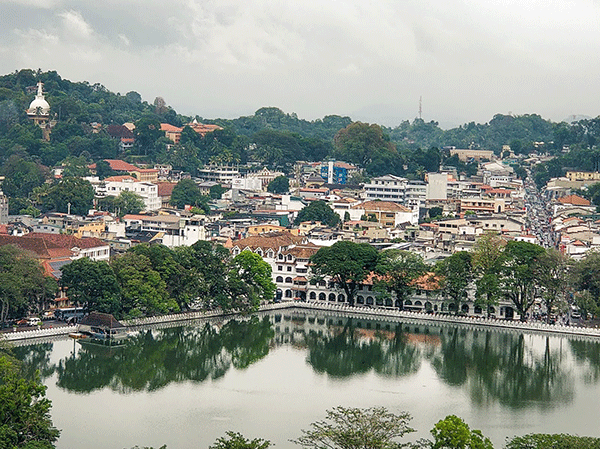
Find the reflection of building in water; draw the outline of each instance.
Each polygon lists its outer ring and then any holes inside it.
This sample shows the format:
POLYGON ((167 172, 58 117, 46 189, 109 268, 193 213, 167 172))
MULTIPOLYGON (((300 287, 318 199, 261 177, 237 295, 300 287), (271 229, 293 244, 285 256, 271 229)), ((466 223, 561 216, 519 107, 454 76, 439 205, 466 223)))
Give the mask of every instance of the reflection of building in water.
POLYGON ((378 341, 383 344, 387 344, 396 338, 398 332, 403 334, 407 343, 416 346, 420 345, 437 346, 441 345, 440 328, 389 321, 377 321, 369 319, 352 318, 336 316, 312 315, 294 311, 285 311, 281 313, 270 314, 269 318, 275 332, 275 337, 277 344, 291 344, 298 347, 306 347, 306 338, 310 335, 327 338, 332 338, 346 332, 351 332, 354 339, 359 343, 378 341))

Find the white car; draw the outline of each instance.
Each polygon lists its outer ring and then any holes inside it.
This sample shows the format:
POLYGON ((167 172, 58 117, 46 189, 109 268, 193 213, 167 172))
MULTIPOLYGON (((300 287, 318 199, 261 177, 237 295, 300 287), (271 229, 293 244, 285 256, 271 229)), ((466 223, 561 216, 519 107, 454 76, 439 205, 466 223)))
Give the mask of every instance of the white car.
POLYGON ((37 317, 29 317, 27 321, 27 325, 32 327, 41 325, 41 319, 37 317))

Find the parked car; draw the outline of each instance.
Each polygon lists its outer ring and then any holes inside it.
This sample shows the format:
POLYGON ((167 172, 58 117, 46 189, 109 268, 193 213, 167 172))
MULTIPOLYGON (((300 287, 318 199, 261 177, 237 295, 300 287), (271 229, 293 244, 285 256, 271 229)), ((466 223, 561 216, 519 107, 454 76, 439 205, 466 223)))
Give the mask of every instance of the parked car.
POLYGON ((29 317, 27 321, 27 325, 31 327, 37 326, 41 325, 42 322, 40 318, 36 317, 29 317))

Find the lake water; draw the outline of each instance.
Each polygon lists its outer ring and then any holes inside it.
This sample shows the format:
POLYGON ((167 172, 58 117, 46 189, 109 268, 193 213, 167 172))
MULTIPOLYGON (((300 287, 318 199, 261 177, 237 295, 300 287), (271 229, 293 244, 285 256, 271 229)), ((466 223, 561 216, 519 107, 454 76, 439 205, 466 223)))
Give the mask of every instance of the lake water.
POLYGON ((325 417, 326 410, 339 405, 357 407, 385 406, 392 412, 409 411, 413 417, 412 426, 418 431, 409 438, 428 437, 433 424, 450 414, 457 414, 493 440, 496 448, 502 448, 506 437, 534 432, 567 433, 600 436, 598 416, 600 400, 600 342, 513 331, 478 330, 446 325, 434 326, 402 321, 371 321, 328 314, 286 311, 251 318, 200 321, 169 328, 140 330, 125 347, 109 348, 87 345, 69 339, 14 348, 18 357, 25 361, 30 372, 39 369, 53 405, 52 412, 54 423, 62 432, 57 448, 130 448, 135 445, 187 449, 207 447, 228 430, 240 432, 248 438, 261 437, 273 441, 277 448, 299 447, 288 441, 301 435, 300 430, 325 417))

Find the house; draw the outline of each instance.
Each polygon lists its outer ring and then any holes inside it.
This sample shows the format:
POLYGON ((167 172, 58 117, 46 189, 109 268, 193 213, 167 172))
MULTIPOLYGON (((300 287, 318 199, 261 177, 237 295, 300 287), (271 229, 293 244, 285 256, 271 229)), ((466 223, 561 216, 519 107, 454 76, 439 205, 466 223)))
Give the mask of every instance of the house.
POLYGON ((78 331, 89 335, 93 338, 104 340, 120 340, 127 337, 127 328, 110 314, 103 313, 92 311, 79 322, 78 327, 78 331))
MULTIPOLYGON (((412 210, 400 204, 390 201, 366 201, 362 203, 352 206, 353 211, 360 213, 360 216, 365 216, 380 223, 384 228, 393 228, 402 223, 409 223, 413 225, 417 225, 419 217, 418 209, 412 210)), ((357 218, 350 213, 350 218, 354 220, 357 218)))
POLYGON ((97 238, 78 238, 72 235, 59 234, 30 233, 19 237, 0 234, 0 246, 11 244, 15 245, 34 254, 41 263, 47 275, 51 275, 57 279, 61 277, 61 268, 73 260, 86 257, 96 261, 108 261, 110 257, 110 249, 109 245, 97 238))
POLYGON ((152 241, 159 241, 164 245, 170 248, 180 246, 190 246, 200 240, 206 240, 205 216, 199 215, 186 216, 172 215, 148 215, 126 214, 122 220, 126 226, 126 235, 130 236, 136 233, 150 233, 152 241))
POLYGON ((126 175, 119 175, 106 178, 101 181, 96 177, 91 177, 85 178, 90 181, 95 190, 97 198, 104 198, 108 196, 118 196, 125 191, 130 191, 140 196, 144 203, 144 210, 148 211, 159 210, 162 206, 162 201, 158 194, 158 186, 149 182, 140 181, 132 176, 126 175))

